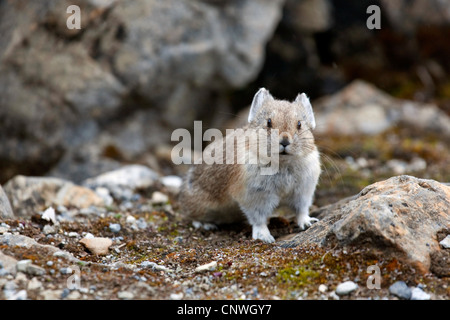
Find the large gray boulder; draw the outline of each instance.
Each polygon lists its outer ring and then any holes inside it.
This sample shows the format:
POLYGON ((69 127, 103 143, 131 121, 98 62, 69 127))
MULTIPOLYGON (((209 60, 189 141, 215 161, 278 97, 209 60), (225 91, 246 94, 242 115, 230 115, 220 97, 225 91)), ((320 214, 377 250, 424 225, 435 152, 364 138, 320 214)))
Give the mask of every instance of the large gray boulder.
POLYGON ((311 244, 316 244, 327 247, 340 246, 355 246, 359 248, 368 248, 386 255, 395 256, 414 265, 421 271, 426 272, 435 265, 446 264, 447 268, 450 255, 448 249, 442 248, 439 244, 440 238, 439 234, 450 234, 450 187, 436 181, 416 178, 411 176, 398 176, 370 185, 365 188, 356 196, 322 208, 312 214, 321 219, 305 232, 301 232, 291 239, 282 242, 282 246, 289 247, 311 244), (439 257, 440 261, 435 261, 434 257, 439 257))
MULTIPOLYGON (((274 30, 281 15, 282 0, 183 1, 178 0, 104 1, 93 0, 59 1, 47 0, 31 2, 19 0, 0 2, 0 121, 0 160, 3 168, 0 179, 4 181, 18 173, 27 174, 40 174, 51 168, 70 150, 82 149, 83 144, 94 139, 104 130, 114 123, 121 122, 138 110, 151 114, 152 120, 148 124, 165 134, 166 143, 170 142, 172 128, 192 126, 192 120, 205 113, 214 113, 213 107, 230 88, 239 88, 256 77, 264 59, 264 47, 274 30), (81 9, 81 29, 69 30, 66 26, 67 15, 66 10, 69 5, 78 5, 81 9)), ((143 135, 141 144, 143 148, 154 147, 153 140, 143 135)), ((106 165, 108 170, 115 166, 106 165)))

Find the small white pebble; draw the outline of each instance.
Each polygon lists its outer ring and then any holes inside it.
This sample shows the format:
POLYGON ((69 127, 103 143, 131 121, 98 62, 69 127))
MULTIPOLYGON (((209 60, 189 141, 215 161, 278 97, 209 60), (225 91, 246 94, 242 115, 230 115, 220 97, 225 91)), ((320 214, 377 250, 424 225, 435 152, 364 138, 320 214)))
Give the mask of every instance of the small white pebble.
POLYGON ((348 281, 341 283, 337 286, 336 290, 336 294, 340 296, 349 294, 354 291, 358 288, 358 285, 355 283, 351 281, 348 281))
POLYGON ((322 284, 320 286, 319 284, 318 290, 319 292, 324 293, 328 290, 328 287, 326 285, 322 284))

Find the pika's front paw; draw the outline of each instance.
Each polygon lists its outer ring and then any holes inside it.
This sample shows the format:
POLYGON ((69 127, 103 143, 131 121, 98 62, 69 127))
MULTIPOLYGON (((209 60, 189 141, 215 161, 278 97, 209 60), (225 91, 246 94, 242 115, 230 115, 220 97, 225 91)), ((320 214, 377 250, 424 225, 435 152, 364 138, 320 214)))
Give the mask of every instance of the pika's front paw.
POLYGON ((275 242, 275 240, 273 236, 271 235, 269 230, 267 226, 265 225, 261 226, 253 226, 252 231, 252 238, 256 240, 258 239, 263 241, 267 243, 271 243, 275 242))
POLYGON ((298 218, 298 224, 301 230, 305 230, 311 226, 314 223, 320 221, 316 218, 310 217, 307 215, 303 215, 298 218))

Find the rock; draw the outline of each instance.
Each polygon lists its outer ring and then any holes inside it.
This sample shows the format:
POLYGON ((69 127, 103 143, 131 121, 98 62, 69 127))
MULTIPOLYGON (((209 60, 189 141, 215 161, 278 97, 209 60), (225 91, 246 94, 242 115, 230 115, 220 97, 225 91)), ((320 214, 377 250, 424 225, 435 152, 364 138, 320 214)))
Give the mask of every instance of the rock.
POLYGON ((12 210, 11 205, 1 185, 0 186, 0 218, 13 218, 14 216, 14 214, 12 210))
POLYGON ((135 224, 137 220, 134 216, 130 215, 128 215, 126 219, 126 223, 129 224, 133 225, 134 224, 135 224))
POLYGON ((4 189, 10 200, 16 215, 22 217, 28 217, 45 208, 52 206, 56 207, 60 205, 67 207, 86 208, 93 206, 103 206, 104 202, 94 191, 74 184, 68 181, 56 178, 46 177, 28 177, 19 175, 7 182, 4 189))
POLYGON ((16 273, 17 268, 16 266, 18 261, 14 258, 5 254, 4 253, 0 251, 0 263, 1 267, 0 268, 0 272, 7 274, 10 274, 15 275, 16 273))
POLYGON ((125 291, 121 291, 119 292, 118 293, 118 298, 124 300, 130 300, 134 298, 134 294, 131 292, 125 291))
POLYGON ((58 257, 61 257, 70 262, 76 263, 80 261, 77 259, 69 252, 60 250, 60 249, 50 245, 45 245, 37 243, 34 239, 21 235, 16 235, 8 233, 0 236, 0 244, 3 244, 13 248, 17 246, 22 248, 31 249, 37 252, 41 251, 41 250, 58 257))
POLYGON ((146 268, 153 268, 151 269, 158 271, 171 272, 174 271, 162 265, 159 265, 154 262, 147 261, 143 261, 140 265, 141 267, 146 268))
POLYGON ((57 289, 59 290, 55 290, 48 289, 44 290, 39 293, 43 300, 59 300, 61 296, 63 290, 57 289))
POLYGON ((46 235, 51 234, 57 233, 56 232, 56 231, 55 227, 54 227, 50 225, 45 225, 43 228, 42 232, 46 235))
POLYGON ((52 224, 56 224, 57 223, 55 213, 55 209, 54 211, 53 207, 49 207, 42 213, 41 218, 45 220, 54 223, 52 224))
POLYGON ((168 196, 158 191, 154 191, 151 198, 151 202, 154 204, 164 204, 168 202, 169 200, 168 196))
POLYGON ((8 297, 8 300, 26 300, 27 298, 27 291, 25 290, 21 290, 13 294, 8 297))
POLYGON ((14 295, 15 294, 18 287, 16 283, 14 283, 16 282, 11 280, 11 281, 6 282, 3 287, 3 290, 5 298, 8 299, 14 295))
POLYGON ((432 297, 421 289, 417 287, 416 287, 411 290, 411 300, 430 300, 431 298, 432 297))
POLYGON ((446 249, 450 249, 450 235, 447 236, 441 241, 439 243, 442 247, 446 249))
POLYGON ((27 259, 28 260, 21 260, 17 262, 16 269, 17 267, 17 272, 21 272, 26 273, 30 275, 37 276, 43 275, 46 273, 45 269, 35 265, 33 265, 31 260, 27 259))
POLYGON ((423 272, 428 272, 430 267, 432 254, 440 250, 435 234, 442 229, 446 229, 450 222, 450 187, 432 180, 421 179, 410 176, 398 176, 367 186, 357 195, 340 202, 319 209, 310 215, 317 217, 321 220, 305 231, 298 234, 288 241, 282 241, 281 245, 287 247, 312 243, 324 246, 331 246, 335 243, 341 246, 354 245, 369 247, 380 251, 387 256, 391 255, 413 265, 423 272))
POLYGON ((60 268, 59 272, 64 275, 71 275, 73 273, 73 269, 69 267, 64 267, 60 268))
POLYGON ((328 290, 328 287, 326 285, 322 284, 320 286, 319 284, 318 290, 319 292, 324 293, 328 290))
POLYGON ((116 233, 120 232, 121 228, 121 225, 116 223, 111 223, 109 226, 110 231, 114 233, 116 233))
POLYGON ((316 121, 317 125, 315 130, 317 134, 351 135, 366 134, 370 135, 380 133, 396 125, 401 123, 410 127, 428 132, 433 132, 450 138, 450 117, 436 106, 431 104, 422 104, 410 101, 395 99, 372 85, 361 80, 355 80, 343 89, 335 94, 318 99, 313 103, 316 121), (346 118, 346 122, 341 120, 346 118), (366 120, 371 118, 371 122, 366 120))
POLYGON ((146 189, 152 187, 159 177, 159 175, 148 167, 141 165, 128 165, 116 170, 110 171, 102 174, 96 177, 90 178, 84 181, 83 185, 92 189, 95 189, 101 187, 105 188, 117 199, 122 200, 126 200, 130 199, 134 191, 141 189, 146 189))
POLYGON ((185 295, 181 292, 179 293, 171 293, 170 296, 170 300, 182 300, 184 296, 185 295))
MULTIPOLYGON (((121 147, 138 154, 161 143, 150 133, 161 132, 160 137, 168 137, 174 128, 185 127, 205 111, 211 112, 209 106, 225 100, 222 96, 232 88, 240 88, 256 78, 261 68, 265 53, 265 46, 281 17, 283 0, 241 1, 225 1, 212 4, 204 1, 141 1, 133 5, 119 1, 110 1, 106 7, 103 1, 81 0, 76 3, 82 8, 82 30, 69 30, 66 26, 66 3, 54 2, 36 3, 31 6, 22 7, 23 0, 17 4, 5 3, 0 13, 0 62, 0 93, 1 99, 0 118, 5 120, 0 130, 3 143, 0 147, 0 158, 5 167, 0 176, 1 182, 20 172, 46 172, 65 156, 75 150, 83 150, 92 140, 100 137, 102 128, 111 129, 140 113, 146 115, 146 130, 140 134, 131 123, 112 133, 115 141, 133 142, 128 144, 121 142, 121 147), (37 25, 51 26, 51 28, 36 28, 37 25), (28 86, 34 81, 40 86, 28 86)), ((109 144, 99 162, 93 163, 109 170, 107 160, 122 153, 114 144, 109 144)), ((97 170, 80 164, 84 159, 75 156, 66 162, 65 168, 78 170, 71 175, 76 178, 79 168, 93 172, 97 170)))
POLYGON ((2 222, 1 224, 0 222, 0 234, 3 234, 9 231, 10 227, 8 224, 2 222))
POLYGON ((109 248, 112 244, 112 240, 108 238, 95 237, 93 238, 84 238, 79 241, 82 244, 92 253, 96 255, 104 255, 108 254, 108 250, 109 248))
POLYGON ((351 292, 355 291, 358 287, 359 286, 355 283, 351 281, 347 281, 342 283, 341 283, 337 286, 335 291, 337 295, 341 296, 350 294, 351 292))
POLYGON ((77 300, 81 298, 81 293, 79 291, 75 290, 72 291, 68 294, 66 298, 69 300, 77 300))
POLYGON ((35 277, 28 282, 27 286, 27 290, 34 290, 41 289, 42 287, 42 283, 35 277))
POLYGON ((28 259, 26 260, 22 260, 18 261, 16 267, 18 272, 22 272, 26 273, 29 266, 31 266, 32 262, 32 261, 28 259))
POLYGON ((109 190, 103 187, 96 187, 95 190, 96 194, 100 196, 103 200, 106 206, 110 206, 113 204, 113 200, 114 201, 109 192, 109 190))
POLYGON ((412 291, 407 285, 404 281, 397 281, 389 287, 389 292, 394 295, 400 298, 408 300, 411 299, 412 291))
POLYGON ((215 270, 217 266, 217 262, 215 261, 213 261, 207 264, 203 265, 202 265, 196 268, 195 271, 195 272, 199 272, 209 271, 213 271, 215 270))
POLYGON ((31 264, 31 265, 27 267, 26 273, 33 276, 40 276, 46 274, 46 270, 45 269, 35 265, 31 264))
POLYGON ((180 190, 182 183, 182 178, 178 176, 172 175, 168 176, 167 176, 160 178, 160 182, 171 192, 175 194, 178 194, 180 190))

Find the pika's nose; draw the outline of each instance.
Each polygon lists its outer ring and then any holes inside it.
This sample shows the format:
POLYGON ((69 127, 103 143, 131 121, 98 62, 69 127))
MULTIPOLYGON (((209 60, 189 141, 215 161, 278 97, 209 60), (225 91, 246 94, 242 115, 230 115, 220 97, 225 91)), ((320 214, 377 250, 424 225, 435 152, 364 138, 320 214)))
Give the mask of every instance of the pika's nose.
POLYGON ((281 141, 280 140, 280 144, 284 147, 288 147, 286 146, 290 145, 290 143, 287 137, 283 137, 281 141))

